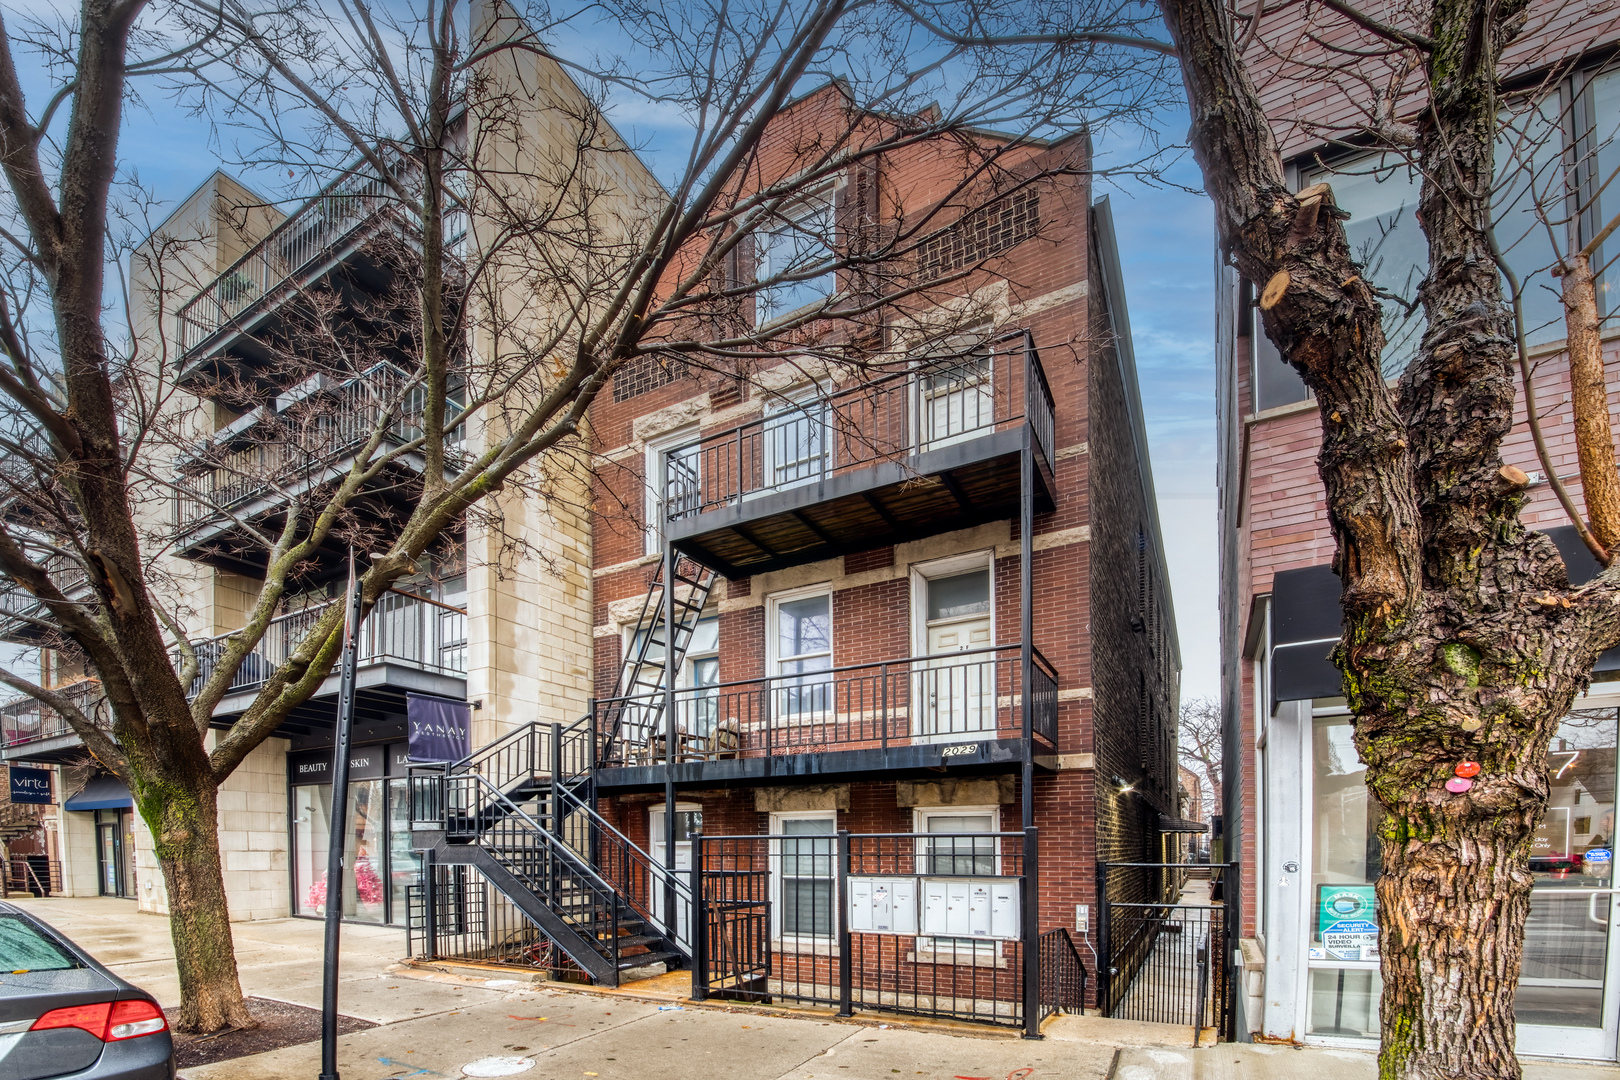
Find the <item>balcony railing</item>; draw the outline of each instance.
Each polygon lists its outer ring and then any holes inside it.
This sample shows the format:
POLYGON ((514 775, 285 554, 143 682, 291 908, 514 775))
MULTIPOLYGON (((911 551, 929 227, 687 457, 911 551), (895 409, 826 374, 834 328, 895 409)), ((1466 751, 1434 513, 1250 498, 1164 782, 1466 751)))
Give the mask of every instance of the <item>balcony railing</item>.
MULTIPOLYGON (((362 625, 358 657, 359 666, 390 663, 437 674, 461 677, 467 668, 467 618, 465 610, 397 593, 387 593, 380 600, 362 625)), ((337 601, 328 601, 274 618, 259 642, 240 664, 226 692, 234 693, 258 689, 288 658, 311 629, 337 601)), ((195 643, 200 669, 187 694, 194 697, 213 674, 225 653, 230 633, 195 643)), ((174 658, 177 668, 181 660, 177 651, 174 658)))
POLYGON ((297 486, 301 480, 363 447, 391 407, 396 415, 390 431, 391 440, 405 443, 420 436, 420 392, 407 392, 407 376, 389 365, 380 365, 322 395, 317 404, 299 403, 305 414, 287 424, 288 431, 271 435, 242 448, 216 457, 213 469, 176 480, 175 525, 182 531, 274 491, 297 486))
MULTIPOLYGON (((31 697, 24 696, 0 705, 0 744, 10 748, 71 735, 75 733, 66 718, 54 709, 31 697)), ((56 689, 89 714, 101 693, 99 680, 86 679, 56 689)))
POLYGON ((666 518, 677 521, 740 501, 809 484, 884 461, 904 461, 1028 422, 1048 465, 1053 460, 1055 424, 1052 394, 1029 332, 1018 331, 985 344, 915 358, 910 368, 834 391, 781 402, 767 408, 765 416, 702 437, 665 455, 662 482, 666 518))
MULTIPOLYGON (((347 171, 283 221, 237 261, 180 309, 181 360, 286 282, 328 259, 330 252, 380 216, 399 205, 391 189, 368 163, 347 171)), ((401 176, 415 172, 414 160, 386 146, 381 154, 390 170, 401 176)))
MULTIPOLYGON (((1058 700, 1056 671, 1037 650, 1004 646, 780 675, 709 686, 677 688, 672 698, 677 762, 782 756, 1022 737, 1025 659, 1031 678, 1032 735, 1056 747, 1058 700)), ((667 745, 663 693, 598 700, 595 705, 603 767, 622 767, 663 763, 667 745)))

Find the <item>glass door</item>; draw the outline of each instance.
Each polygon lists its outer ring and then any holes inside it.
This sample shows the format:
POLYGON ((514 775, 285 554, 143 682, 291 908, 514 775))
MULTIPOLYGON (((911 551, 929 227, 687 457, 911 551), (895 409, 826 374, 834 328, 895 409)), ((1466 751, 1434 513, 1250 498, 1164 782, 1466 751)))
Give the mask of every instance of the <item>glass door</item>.
POLYGON ((1615 913, 1613 866, 1616 785, 1617 709, 1593 703, 1573 711, 1560 727, 1548 753, 1552 782, 1547 813, 1534 839, 1531 855, 1533 888, 1516 1009, 1519 1053, 1584 1058, 1614 1058, 1620 1000, 1616 968, 1620 952, 1611 946, 1610 929, 1615 913))

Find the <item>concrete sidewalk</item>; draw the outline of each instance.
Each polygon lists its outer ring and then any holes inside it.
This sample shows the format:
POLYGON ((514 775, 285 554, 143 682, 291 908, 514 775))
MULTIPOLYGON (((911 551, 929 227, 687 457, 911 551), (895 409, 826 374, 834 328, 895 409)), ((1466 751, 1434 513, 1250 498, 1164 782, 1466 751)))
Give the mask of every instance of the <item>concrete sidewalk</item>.
MULTIPOLYGON (((467 1065, 494 1057, 528 1062, 520 1075, 565 1080, 1018 1080, 1083 1080, 1369 1080, 1377 1074, 1371 1053, 1235 1044, 1190 1051, 1191 1029, 1083 1016, 1060 1016, 1048 1023, 1043 1041, 1024 1041, 1008 1030, 864 1016, 842 1022, 827 1014, 743 1006, 699 1007, 682 1003, 688 984, 677 974, 617 991, 593 992, 493 973, 456 975, 402 968, 403 930, 345 924, 339 1009, 380 1026, 341 1037, 339 1063, 344 1080, 462 1077, 467 1065)), ((132 900, 46 898, 17 901, 167 1005, 178 1003, 177 981, 167 919, 137 914, 132 900)), ((320 1005, 322 924, 315 920, 285 919, 233 925, 241 979, 248 994, 316 1008, 320 1005)), ((185 1080, 280 1080, 319 1074, 319 1044, 308 1043, 184 1071, 185 1080)), ((1525 1080, 1620 1080, 1620 1067, 1531 1063, 1525 1080)))
MULTIPOLYGON (((1303 1048, 1257 1044, 1224 1044, 1197 1050, 1177 1048, 1122 1048, 1111 1080, 1335 1080, 1375 1080, 1377 1074, 1376 1054, 1370 1052, 1312 1047, 1303 1048)), ((1522 1061, 1524 1080, 1620 1080, 1620 1067, 1576 1062, 1555 1062, 1544 1059, 1526 1059, 1522 1061)))

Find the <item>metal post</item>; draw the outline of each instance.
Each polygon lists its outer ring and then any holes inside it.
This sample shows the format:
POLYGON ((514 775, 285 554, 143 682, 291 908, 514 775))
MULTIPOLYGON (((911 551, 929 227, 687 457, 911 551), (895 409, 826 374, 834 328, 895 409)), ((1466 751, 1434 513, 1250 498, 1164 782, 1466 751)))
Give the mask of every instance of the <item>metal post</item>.
MULTIPOLYGON (((664 929, 670 941, 677 941, 674 882, 676 829, 676 803, 673 771, 676 750, 675 683, 677 671, 674 660, 674 595, 676 568, 674 548, 666 541, 664 547, 664 590, 662 600, 664 633, 664 705, 663 709, 665 730, 665 833, 663 903, 664 929)), ((667 514, 661 527, 667 531, 667 514)))
POLYGON ((693 857, 690 875, 691 904, 690 929, 692 948, 692 999, 701 1002, 707 998, 709 988, 708 955, 709 948, 707 918, 703 893, 702 869, 704 865, 703 838, 701 832, 692 837, 693 857))
POLYGON ((355 573, 352 548, 349 557, 348 597, 349 607, 346 613, 339 698, 334 737, 331 820, 326 884, 322 1009, 322 1063, 320 1080, 340 1080, 337 1065, 337 1033, 338 976, 343 895, 344 857, 350 763, 350 746, 355 700, 357 638, 360 626, 361 596, 355 573))
POLYGON ((1097 869, 1095 909, 1097 917, 1098 947, 1097 952, 1097 1005, 1100 1015, 1109 1016, 1112 1010, 1106 996, 1111 990, 1111 974, 1110 927, 1107 882, 1108 863, 1100 862, 1097 869))
MULTIPOLYGON (((1022 825, 1026 830, 1034 827, 1034 803, 1033 794, 1034 772, 1032 735, 1034 702, 1032 693, 1033 649, 1033 507, 1034 463, 1032 446, 1026 446, 1021 458, 1020 537, 1021 541, 1020 600, 1021 665, 1022 759, 1021 781, 1022 825)), ((1026 442, 1031 436, 1032 428, 1025 422, 1026 442)), ((1028 367, 1026 358, 1026 382, 1028 377, 1028 367)))
POLYGON ((423 884, 422 891, 424 907, 424 931, 426 940, 424 958, 433 960, 437 955, 437 939, 438 935, 437 918, 436 854, 433 848, 423 852, 422 863, 423 884))
POLYGON ((888 698, 888 683, 889 675, 888 666, 885 662, 880 668, 880 687, 879 691, 880 705, 880 735, 881 747, 885 752, 888 748, 889 713, 888 698))
POLYGON ((850 867, 850 833, 846 828, 837 831, 837 863, 836 908, 834 916, 839 926, 839 1006, 838 1017, 850 1017, 853 1013, 853 976, 852 937, 848 914, 848 878, 850 867))
POLYGON ((1040 974, 1039 954, 1040 948, 1038 890, 1038 829, 1032 826, 1024 828, 1023 847, 1023 873, 1021 894, 1022 906, 1024 1039, 1042 1039, 1041 1028, 1040 974))
POLYGON ((550 797, 550 830, 557 842, 548 849, 548 860, 551 866, 550 885, 552 898, 560 897, 562 868, 557 857, 563 843, 563 809, 561 789, 562 771, 562 724, 553 721, 551 728, 550 768, 551 772, 550 797))

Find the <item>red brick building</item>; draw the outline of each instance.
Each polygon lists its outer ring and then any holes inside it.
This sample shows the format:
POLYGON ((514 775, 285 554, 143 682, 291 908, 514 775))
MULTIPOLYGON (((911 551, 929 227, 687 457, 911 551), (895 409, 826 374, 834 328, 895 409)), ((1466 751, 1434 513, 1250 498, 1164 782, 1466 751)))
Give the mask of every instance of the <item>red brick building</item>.
MULTIPOLYGON (((941 225, 917 250, 946 269, 985 262, 982 273, 885 308, 855 331, 837 322, 806 331, 813 344, 846 341, 886 357, 880 365, 845 371, 785 348, 742 379, 717 375, 721 362, 651 364, 621 372, 592 413, 600 482, 594 552, 598 737, 606 747, 596 781, 600 812, 660 861, 672 833, 682 868, 691 860, 689 833, 719 836, 1039 832, 1039 879, 1030 909, 1042 930, 1069 927, 1090 971, 1083 935, 1096 901, 1097 861, 1162 862, 1161 819, 1177 816, 1174 741, 1179 661, 1111 216, 1081 170, 1089 144, 1078 136, 1031 146, 1006 168, 1044 177, 964 213, 939 206, 962 176, 948 146, 926 143, 862 162, 782 215, 828 215, 842 244, 855 198, 895 223, 937 213, 941 225), (660 610, 666 539, 691 579, 676 590, 678 635, 673 727, 663 722, 660 610), (978 324, 942 339, 917 332, 928 311, 973 301, 978 324)), ((832 957, 840 917, 823 885, 793 875, 772 862, 773 940, 801 966, 832 957)), ((766 142, 757 171, 764 177, 792 175, 815 110, 844 107, 832 87, 790 108, 766 142)), ((942 955, 910 940, 881 966, 904 986, 926 959, 937 982, 942 955)), ((1154 873, 1119 876, 1114 890, 1147 894, 1162 887, 1154 873)), ((737 314, 753 325, 789 308, 754 298, 737 314)), ((741 261, 765 267, 775 241, 767 231, 741 261)), ((1010 837, 953 850, 999 851, 1004 863, 1021 841, 1010 837)), ((988 964, 981 947, 956 956, 967 975, 988 964)), ((788 844, 794 852, 832 853, 830 839, 788 844)), ((819 287, 851 292, 842 274, 819 287)))
MULTIPOLYGON (((1337 672, 1326 657, 1340 633, 1339 589, 1316 462, 1320 439, 1319 414, 1302 383, 1256 326, 1253 287, 1222 266, 1218 273, 1217 333, 1223 688, 1225 715, 1224 854, 1241 862, 1241 881, 1227 894, 1246 942, 1239 955, 1240 1029, 1274 1038, 1363 1046, 1377 1039, 1379 982, 1376 934, 1335 931, 1341 917, 1370 925, 1378 865, 1377 806, 1367 795, 1337 672)), ((1613 14, 1593 5, 1534 5, 1527 27, 1505 58, 1513 73, 1504 107, 1514 119, 1499 151, 1498 237, 1515 272, 1528 283, 1525 321, 1539 412, 1561 477, 1580 498, 1564 364, 1562 311, 1551 275, 1552 243, 1583 243, 1620 209, 1620 197, 1602 184, 1620 161, 1613 137, 1620 114, 1620 76, 1611 59, 1617 32, 1613 14), (1548 229, 1536 223, 1521 161, 1531 159, 1543 185, 1560 153, 1573 167, 1584 210, 1548 229), (1513 132, 1535 155, 1510 153, 1513 132)), ((1604 656, 1581 710, 1554 742, 1555 760, 1565 760, 1532 865, 1537 880, 1518 1001, 1521 1053, 1608 1059, 1616 1057, 1620 952, 1607 933, 1613 850, 1618 657, 1604 656)), ((1370 278, 1409 300, 1426 269, 1426 243, 1414 219, 1420 181, 1397 156, 1366 148, 1367 86, 1344 74, 1345 54, 1329 54, 1324 44, 1363 47, 1359 32, 1323 10, 1298 7, 1270 12, 1247 55, 1297 189, 1327 179, 1370 278)), ((1546 482, 1527 431, 1521 392, 1518 423, 1503 456, 1533 477, 1523 521, 1552 535, 1577 582, 1596 572, 1546 482)), ((1424 318, 1386 302, 1386 375, 1396 379, 1416 350, 1424 318)), ((1607 363, 1619 364, 1613 266, 1600 289, 1607 363)), ((1619 251, 1611 238, 1599 265, 1619 251)))

